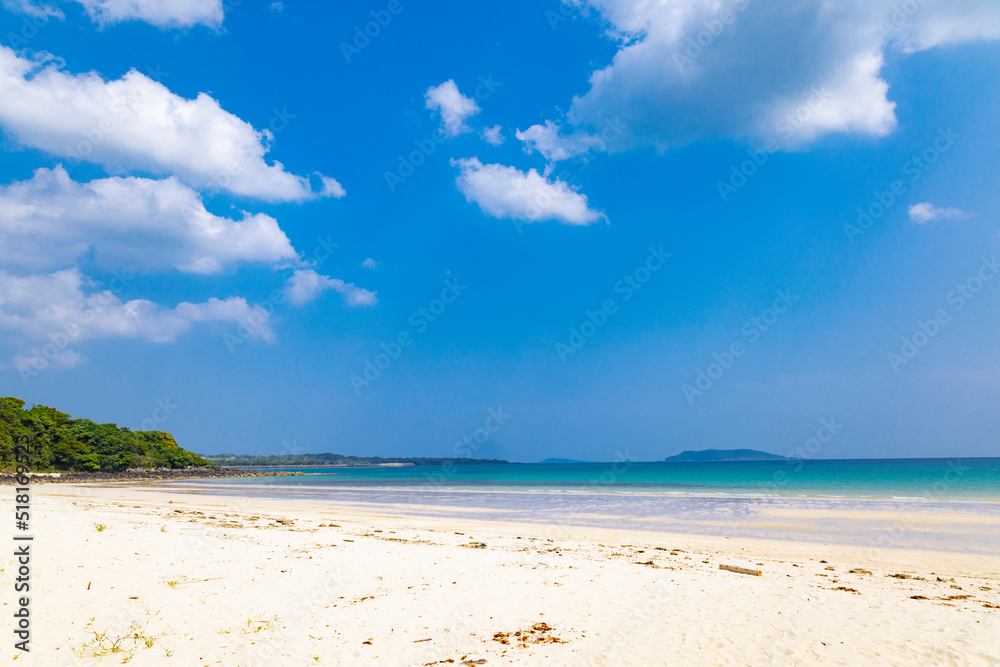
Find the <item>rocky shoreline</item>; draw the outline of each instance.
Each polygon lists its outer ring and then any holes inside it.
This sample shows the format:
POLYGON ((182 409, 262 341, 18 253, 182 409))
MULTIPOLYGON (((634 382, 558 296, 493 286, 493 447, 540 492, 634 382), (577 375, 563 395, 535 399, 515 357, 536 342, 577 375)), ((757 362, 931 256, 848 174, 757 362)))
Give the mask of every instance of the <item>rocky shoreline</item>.
MULTIPOLYGON (((255 477, 299 476, 310 474, 309 473, 237 469, 212 466, 208 467, 172 469, 168 468, 136 469, 114 472, 71 472, 31 473, 27 474, 31 484, 52 483, 125 482, 139 482, 196 479, 255 477)), ((17 485, 16 474, 9 472, 0 473, 0 485, 17 485)))

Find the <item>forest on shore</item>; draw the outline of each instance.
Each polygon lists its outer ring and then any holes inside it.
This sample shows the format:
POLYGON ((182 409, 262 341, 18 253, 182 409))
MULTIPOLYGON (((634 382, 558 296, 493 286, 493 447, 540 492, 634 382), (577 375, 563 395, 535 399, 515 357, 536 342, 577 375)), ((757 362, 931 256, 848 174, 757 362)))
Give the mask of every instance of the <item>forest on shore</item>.
POLYGON ((0 398, 0 468, 11 471, 15 466, 15 447, 25 446, 29 454, 28 465, 30 471, 96 471, 109 472, 140 468, 182 468, 213 465, 209 461, 180 447, 171 434, 160 431, 135 431, 112 424, 99 424, 87 419, 77 419, 52 407, 37 405, 24 410, 25 401, 14 397, 0 398))

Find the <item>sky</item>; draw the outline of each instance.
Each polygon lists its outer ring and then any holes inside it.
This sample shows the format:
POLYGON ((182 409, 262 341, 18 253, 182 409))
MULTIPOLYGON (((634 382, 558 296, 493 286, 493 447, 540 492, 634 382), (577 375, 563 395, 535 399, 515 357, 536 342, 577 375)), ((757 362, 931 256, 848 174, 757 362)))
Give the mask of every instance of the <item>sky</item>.
POLYGON ((659 460, 687 449, 746 448, 819 458, 996 456, 1000 431, 998 162, 1000 102, 1000 6, 992 0, 906 0, 753 2, 746 0, 558 0, 438 4, 407 0, 335 3, 235 0, 3 0, 0 9, 0 380, 2 392, 100 422, 168 431, 186 448, 202 453, 464 456, 508 459, 659 460))

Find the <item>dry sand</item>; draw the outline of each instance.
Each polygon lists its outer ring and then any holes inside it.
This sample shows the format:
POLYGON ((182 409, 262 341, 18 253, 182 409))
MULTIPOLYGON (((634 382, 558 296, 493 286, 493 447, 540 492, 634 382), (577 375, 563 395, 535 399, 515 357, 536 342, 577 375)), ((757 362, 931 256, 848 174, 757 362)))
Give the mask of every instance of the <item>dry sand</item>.
MULTIPOLYGON (((169 494, 141 486, 96 487, 48 485, 33 487, 32 652, 18 657, 16 665, 118 664, 128 657, 133 665, 667 665, 1000 665, 1000 558, 887 548, 877 557, 857 547, 533 525, 366 515, 300 502, 169 494), (721 570, 720 563, 763 570, 761 578, 721 570)), ((12 549, 2 559, 4 617, 9 619, 15 604, 12 549)), ((8 665, 14 652, 10 634, 0 647, 0 662, 8 665)), ((8 496, 2 508, 14 510, 8 496)))

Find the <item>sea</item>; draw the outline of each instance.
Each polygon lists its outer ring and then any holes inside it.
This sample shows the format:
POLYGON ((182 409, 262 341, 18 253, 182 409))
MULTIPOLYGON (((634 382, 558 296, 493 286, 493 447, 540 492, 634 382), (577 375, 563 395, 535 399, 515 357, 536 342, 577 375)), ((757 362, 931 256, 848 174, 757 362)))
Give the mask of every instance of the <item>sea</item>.
POLYGON ((165 485, 177 491, 248 499, 263 498, 307 500, 316 505, 368 513, 529 523, 556 533, 570 526, 589 526, 612 529, 859 544, 875 549, 906 547, 1000 555, 1000 458, 936 459, 787 460, 722 462, 651 462, 500 464, 333 468, 281 468, 311 474, 307 476, 171 481, 165 485))

